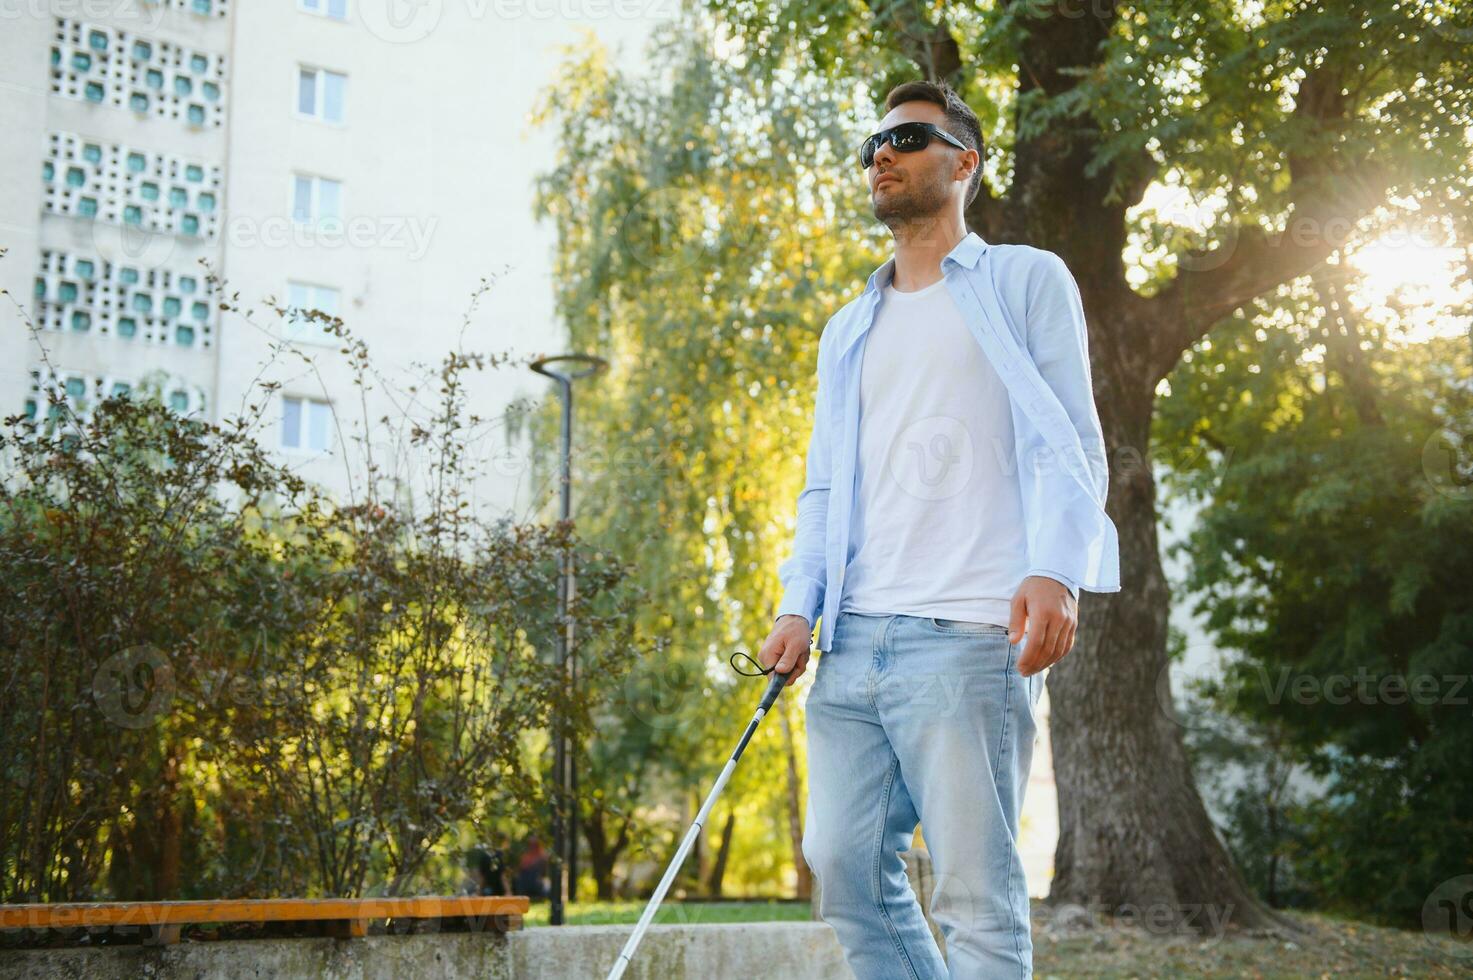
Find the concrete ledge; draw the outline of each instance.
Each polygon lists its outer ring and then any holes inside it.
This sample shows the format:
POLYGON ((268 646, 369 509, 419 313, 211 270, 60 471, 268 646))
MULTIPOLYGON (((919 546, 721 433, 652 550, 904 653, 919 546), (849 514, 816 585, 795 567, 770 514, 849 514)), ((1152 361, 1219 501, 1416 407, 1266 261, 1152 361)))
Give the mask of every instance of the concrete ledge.
MULTIPOLYGON (((183 943, 168 947, 129 946, 38 950, 0 950, 0 980, 44 977, 71 980, 127 980, 144 975, 154 980, 317 978, 321 980, 408 980, 419 977, 452 980, 600 980, 605 977, 634 926, 535 927, 506 935, 462 933, 372 936, 348 940, 305 938, 183 943)), ((746 976, 775 980, 845 980, 852 977, 832 928, 820 921, 651 926, 625 976, 634 980, 675 980, 746 976)))

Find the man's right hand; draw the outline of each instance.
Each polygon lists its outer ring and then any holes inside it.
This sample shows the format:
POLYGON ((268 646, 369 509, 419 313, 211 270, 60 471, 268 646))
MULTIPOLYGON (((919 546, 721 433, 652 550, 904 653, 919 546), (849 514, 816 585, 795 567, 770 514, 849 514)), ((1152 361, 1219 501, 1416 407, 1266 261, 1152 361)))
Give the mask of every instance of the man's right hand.
POLYGON ((789 674, 784 686, 791 686, 805 671, 809 659, 813 628, 804 616, 788 614, 777 619, 771 632, 759 651, 758 661, 764 668, 775 665, 775 672, 789 674))

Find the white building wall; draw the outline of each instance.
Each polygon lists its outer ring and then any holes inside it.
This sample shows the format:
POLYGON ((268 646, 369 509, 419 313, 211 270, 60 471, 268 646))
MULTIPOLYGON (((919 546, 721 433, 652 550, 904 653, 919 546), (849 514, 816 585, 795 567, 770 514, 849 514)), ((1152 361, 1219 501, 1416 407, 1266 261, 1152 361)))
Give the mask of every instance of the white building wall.
MULTIPOLYGON (((0 247, 0 283, 40 325, 49 360, 93 396, 161 369, 194 409, 217 421, 242 412, 253 383, 279 381, 261 437, 304 475, 343 493, 352 444, 337 439, 327 453, 282 449, 283 397, 332 402, 340 427, 403 412, 415 361, 435 368, 453 347, 525 357, 564 349, 552 308, 551 229, 533 224, 532 179, 553 162, 553 133, 531 132, 526 114, 561 62, 559 47, 589 29, 636 63, 649 27, 675 13, 673 4, 599 5, 349 0, 343 21, 308 12, 295 0, 268 3, 168 1, 29 0, 0 12, 0 247), (285 324, 271 307, 288 305, 290 280, 336 290, 346 327, 365 340, 385 380, 360 407, 338 344, 295 339, 305 358, 271 354, 285 324), (291 221, 293 173, 335 178, 342 186, 342 235, 313 235, 291 221), (342 123, 303 119, 296 110, 297 72, 302 64, 347 76, 342 123), (184 186, 185 206, 140 198, 142 174, 128 164, 129 154, 143 154, 146 173, 197 165, 203 179, 184 186), (190 320, 205 286, 204 259, 250 315, 210 309, 204 322, 190 320), (158 88, 147 88, 148 58, 134 57, 133 42, 144 42, 163 77, 158 88), (108 35, 111 61, 89 47, 93 29, 108 35), (473 295, 483 278, 496 280, 467 321, 473 295), (154 309, 129 313, 137 291, 146 294, 154 309), (85 69, 62 69, 80 52, 92 60, 85 69), (152 96, 146 108, 129 105, 139 90, 152 96), (176 73, 188 78, 189 94, 176 94, 176 73), (199 193, 215 208, 200 221, 199 193), (85 187, 71 185, 72 169, 84 170, 85 187), (180 227, 186 210, 199 227, 180 227)), ((478 490, 483 503, 527 516, 554 488, 530 486, 526 448, 509 444, 494 422, 469 441, 473 454, 498 460, 478 490)), ((0 411, 21 411, 44 359, 11 306, 0 345, 0 411)), ((546 395, 550 382, 516 364, 471 375, 471 412, 498 420, 511 400, 546 395)), ((373 441, 381 446, 394 438, 380 428, 373 441)))

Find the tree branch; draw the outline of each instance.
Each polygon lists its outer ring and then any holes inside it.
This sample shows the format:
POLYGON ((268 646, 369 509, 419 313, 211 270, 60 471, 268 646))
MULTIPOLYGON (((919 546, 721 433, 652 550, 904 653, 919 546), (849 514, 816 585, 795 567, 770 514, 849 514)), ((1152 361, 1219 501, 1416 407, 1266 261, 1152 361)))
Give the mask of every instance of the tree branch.
POLYGON ((1262 294, 1315 270, 1348 240, 1360 219, 1384 202, 1391 178, 1387 171, 1369 158, 1347 160, 1335 152, 1338 137, 1347 127, 1353 109, 1341 83, 1342 74, 1325 61, 1305 78, 1298 91, 1293 116, 1304 127, 1305 139, 1285 156, 1291 177, 1290 210, 1283 233, 1273 236, 1256 226, 1237 226, 1229 240, 1203 255, 1180 255, 1177 279, 1145 303, 1151 328, 1150 377, 1157 382, 1173 369, 1183 352, 1208 332, 1213 325, 1262 294))

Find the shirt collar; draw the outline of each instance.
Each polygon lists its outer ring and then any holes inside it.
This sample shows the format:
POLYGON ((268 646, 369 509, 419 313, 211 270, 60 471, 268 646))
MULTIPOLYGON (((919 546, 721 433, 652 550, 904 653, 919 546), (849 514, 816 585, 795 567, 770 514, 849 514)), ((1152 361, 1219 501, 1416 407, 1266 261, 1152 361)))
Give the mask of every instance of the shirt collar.
MULTIPOLYGON (((969 231, 963 238, 941 262, 941 266, 944 276, 948 260, 966 268, 975 268, 979 257, 989 244, 976 233, 969 231)), ((895 259, 893 255, 870 274, 864 295, 878 292, 892 282, 895 268, 895 259)))
MULTIPOLYGON (((853 307, 840 335, 836 358, 843 358, 870 326, 873 319, 873 311, 879 300, 880 291, 893 280, 895 261, 893 255, 872 273, 860 302, 853 307)), ((975 269, 980 258, 989 245, 976 232, 969 232, 941 262, 944 277, 948 262, 969 269, 975 269)))

